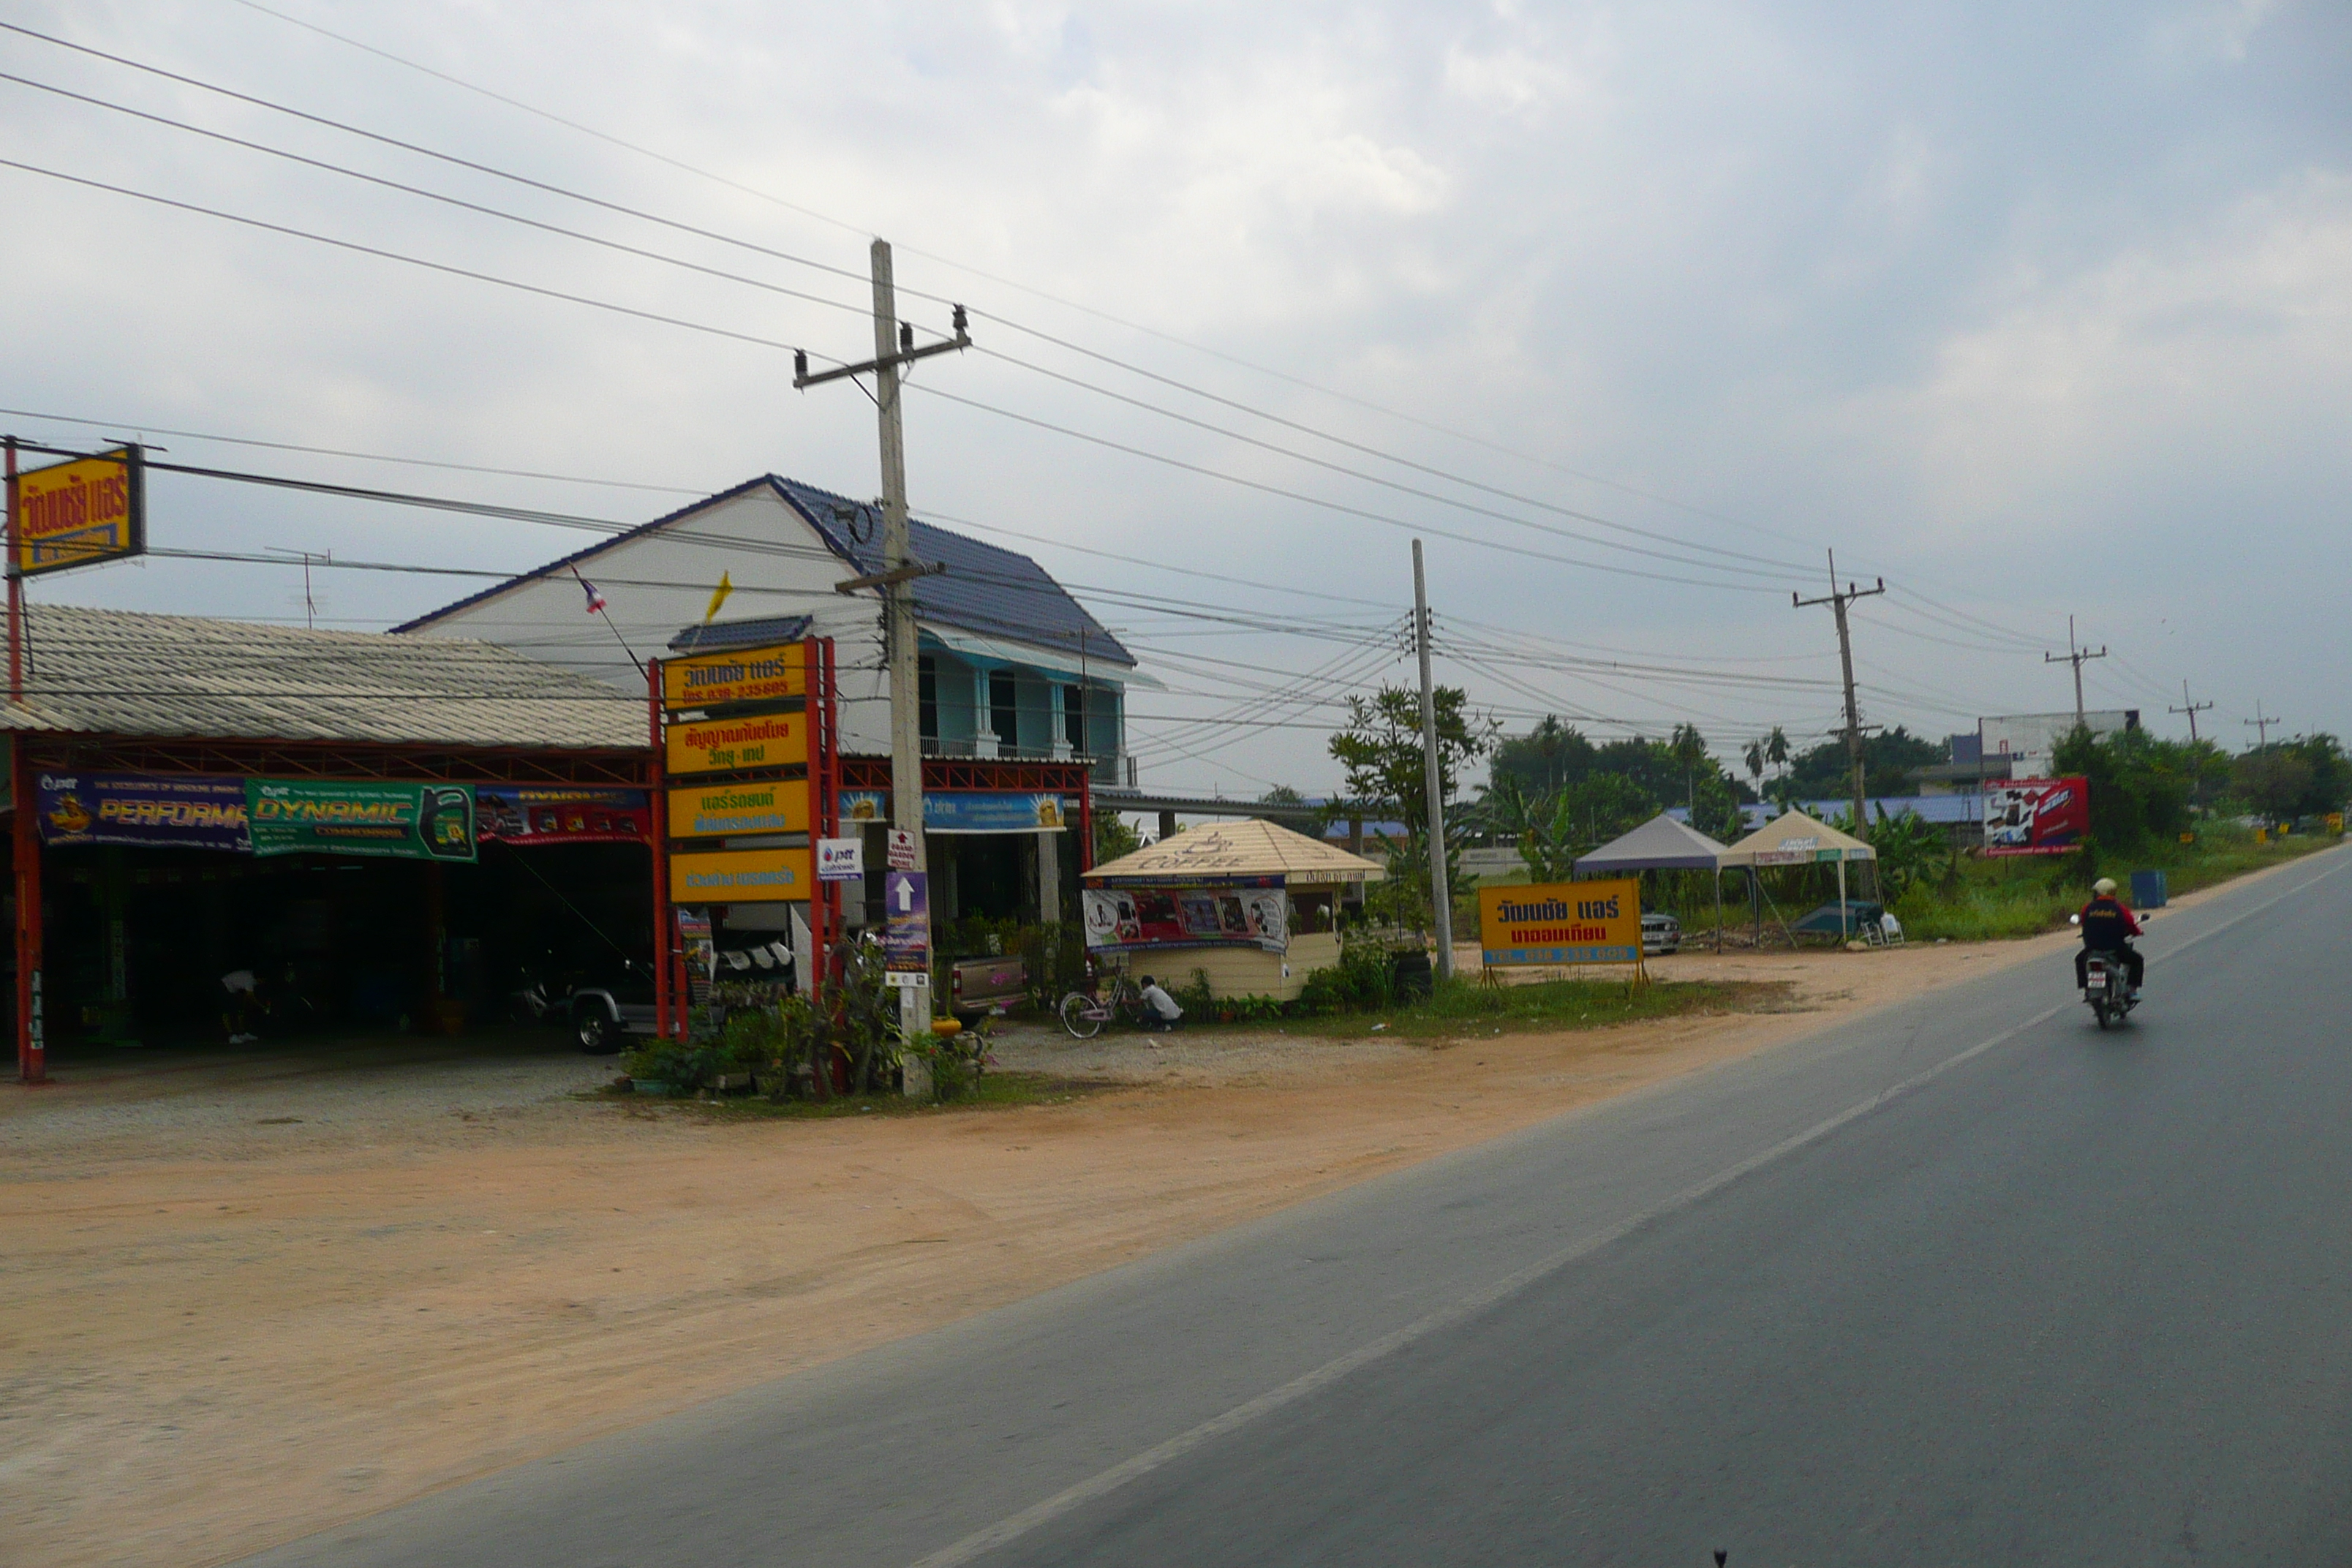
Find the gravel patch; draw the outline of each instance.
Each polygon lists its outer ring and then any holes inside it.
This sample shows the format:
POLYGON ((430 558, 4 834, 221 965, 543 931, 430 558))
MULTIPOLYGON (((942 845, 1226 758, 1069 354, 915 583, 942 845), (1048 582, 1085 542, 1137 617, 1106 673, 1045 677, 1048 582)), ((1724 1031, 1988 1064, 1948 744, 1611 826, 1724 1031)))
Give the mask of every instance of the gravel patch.
POLYGON ((1415 1047, 1386 1041, 1343 1041, 1284 1031, 1150 1034, 1108 1029, 1092 1040, 1075 1040, 1060 1028, 1034 1023, 998 1026, 990 1051, 997 1068, 1087 1081, 1192 1086, 1236 1084, 1323 1072, 1402 1058, 1415 1054, 1415 1047))

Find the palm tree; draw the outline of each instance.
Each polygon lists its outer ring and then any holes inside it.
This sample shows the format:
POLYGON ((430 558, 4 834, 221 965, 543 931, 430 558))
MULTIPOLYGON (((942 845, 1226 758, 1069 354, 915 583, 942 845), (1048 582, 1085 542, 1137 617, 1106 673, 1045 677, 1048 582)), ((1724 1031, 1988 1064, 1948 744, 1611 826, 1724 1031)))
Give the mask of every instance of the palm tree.
POLYGON ((1764 754, 1766 762, 1778 769, 1786 769, 1790 760, 1791 749, 1782 727, 1775 725, 1765 742, 1764 754))
POLYGON ((1745 748, 1743 757, 1746 766, 1759 791, 1767 763, 1764 742, 1759 740, 1751 740, 1745 748))

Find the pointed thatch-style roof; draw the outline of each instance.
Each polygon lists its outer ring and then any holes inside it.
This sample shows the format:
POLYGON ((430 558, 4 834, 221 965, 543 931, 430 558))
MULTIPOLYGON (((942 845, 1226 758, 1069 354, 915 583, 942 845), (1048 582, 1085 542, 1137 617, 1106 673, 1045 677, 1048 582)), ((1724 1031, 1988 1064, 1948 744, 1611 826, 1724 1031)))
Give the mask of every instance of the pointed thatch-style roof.
POLYGON ((1289 886, 1342 883, 1385 879, 1385 869, 1375 862, 1262 819, 1243 819, 1192 828, 1096 868, 1085 874, 1088 884, 1147 881, 1201 882, 1280 875, 1289 886))

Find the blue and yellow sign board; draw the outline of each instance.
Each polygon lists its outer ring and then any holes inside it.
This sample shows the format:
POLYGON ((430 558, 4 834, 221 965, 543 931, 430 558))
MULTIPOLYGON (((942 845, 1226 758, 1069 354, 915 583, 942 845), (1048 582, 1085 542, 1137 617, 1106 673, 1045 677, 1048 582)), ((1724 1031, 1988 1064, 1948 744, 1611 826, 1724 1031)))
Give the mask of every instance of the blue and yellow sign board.
POLYGON ((1517 886, 1482 887, 1478 889, 1482 961, 1488 967, 1626 963, 1639 965, 1642 959, 1639 879, 1625 879, 1517 886))
POLYGON ((143 462, 140 447, 130 445, 96 456, 25 471, 16 479, 9 572, 17 576, 36 575, 144 553, 143 462))

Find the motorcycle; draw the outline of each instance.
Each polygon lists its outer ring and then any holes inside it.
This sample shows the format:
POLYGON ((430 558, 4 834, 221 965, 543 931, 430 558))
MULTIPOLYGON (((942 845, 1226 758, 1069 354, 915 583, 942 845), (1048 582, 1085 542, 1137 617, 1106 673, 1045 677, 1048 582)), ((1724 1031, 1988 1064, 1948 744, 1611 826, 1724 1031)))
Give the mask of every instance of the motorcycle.
MULTIPOLYGON (((2121 954, 2095 951, 2088 955, 2084 971, 2084 998, 2103 1031, 2111 1022, 2121 1025, 2139 1001, 2129 986, 2128 972, 2121 954)), ((2080 925, 2080 915, 2070 916, 2070 923, 2080 925)))

